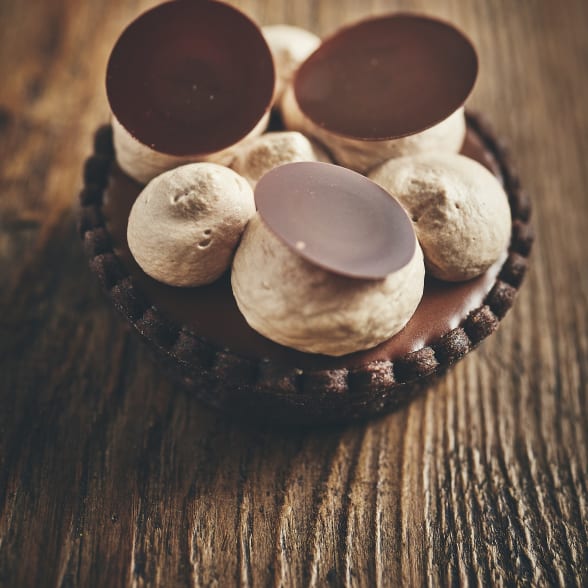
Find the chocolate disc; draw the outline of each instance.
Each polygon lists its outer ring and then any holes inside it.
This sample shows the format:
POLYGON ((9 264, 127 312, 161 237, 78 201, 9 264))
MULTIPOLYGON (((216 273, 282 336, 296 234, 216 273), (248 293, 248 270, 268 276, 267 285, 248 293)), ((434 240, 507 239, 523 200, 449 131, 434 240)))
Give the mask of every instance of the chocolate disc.
POLYGON ((422 131, 445 119, 462 105, 473 87, 477 74, 478 63, 474 48, 465 36, 449 24, 426 17, 408 14, 397 14, 364 21, 341 30, 325 41, 300 67, 295 78, 295 95, 302 112, 316 124, 336 134, 362 140, 384 140, 402 137, 422 131))
POLYGON ((411 222, 401 205, 382 188, 362 175, 340 166, 317 162, 299 162, 279 166, 262 177, 255 188, 255 201, 262 219, 273 232, 294 251, 306 260, 331 272, 354 278, 381 279, 405 266, 414 257, 416 238, 411 222))
POLYGON ((274 85, 274 70, 271 53, 258 27, 242 13, 225 4, 208 0, 178 0, 162 4, 144 13, 125 29, 112 51, 107 69, 106 85, 109 102, 114 114, 127 131, 142 143, 160 152, 176 155, 194 155, 211 153, 232 145, 251 131, 270 106, 274 85))

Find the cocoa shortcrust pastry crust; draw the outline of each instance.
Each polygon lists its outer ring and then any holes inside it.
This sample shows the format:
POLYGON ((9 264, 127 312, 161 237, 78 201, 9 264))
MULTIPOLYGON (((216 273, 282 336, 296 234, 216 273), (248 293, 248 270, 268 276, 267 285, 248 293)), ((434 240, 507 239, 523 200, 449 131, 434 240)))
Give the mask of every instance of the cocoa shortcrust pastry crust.
POLYGON ((473 349, 494 331, 512 305, 527 269, 533 238, 530 201, 513 169, 510 155, 480 114, 467 112, 467 124, 479 137, 496 160, 509 201, 512 218, 512 235, 507 257, 482 305, 472 310, 462 323, 432 343, 392 361, 373 361, 357 367, 330 369, 303 369, 276 361, 249 358, 210 342, 189 329, 170 320, 148 301, 115 252, 102 210, 103 198, 114 159, 111 127, 105 126, 96 131, 93 155, 87 159, 84 169, 84 186, 80 194, 79 232, 92 270, 115 307, 147 342, 157 358, 181 386, 205 403, 240 416, 270 422, 307 424, 349 421, 392 410, 422 390, 429 382, 473 349))

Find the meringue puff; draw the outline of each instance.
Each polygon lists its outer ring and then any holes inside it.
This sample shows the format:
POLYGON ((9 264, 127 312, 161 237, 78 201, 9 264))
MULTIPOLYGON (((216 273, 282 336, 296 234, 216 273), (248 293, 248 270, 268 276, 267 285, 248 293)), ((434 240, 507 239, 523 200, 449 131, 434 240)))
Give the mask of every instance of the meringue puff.
POLYGON ((458 153, 465 139, 466 128, 464 108, 459 108, 445 119, 424 131, 396 139, 376 140, 365 140, 348 137, 331 132, 316 124, 303 114, 297 102, 293 86, 291 84, 285 92, 281 105, 281 111, 286 129, 299 131, 317 140, 326 147, 336 163, 364 174, 379 164, 391 158, 428 152, 442 151, 458 153))
POLYGON ((437 278, 448 281, 458 281, 467 280, 482 274, 503 254, 509 243, 511 232, 511 214, 507 196, 499 180, 481 164, 465 156, 456 154, 434 153, 394 159, 389 160, 371 172, 368 176, 390 193, 402 204, 409 214, 424 253, 427 270, 437 278))
POLYGON ((275 86, 275 71, 272 55, 259 27, 239 10, 223 2, 202 1, 198 2, 164 2, 142 13, 123 30, 111 51, 106 70, 106 92, 113 118, 114 143, 118 164, 127 174, 141 183, 145 183, 160 173, 187 162, 209 161, 226 165, 231 161, 232 147, 251 136, 261 134, 267 125, 275 86))
POLYGON ((233 169, 247 179, 253 188, 261 177, 271 170, 280 165, 302 161, 315 161, 330 162, 330 158, 324 150, 317 144, 298 132, 292 131, 266 133, 248 142, 240 149, 235 152, 235 157, 231 165, 233 169))
POLYGON ((312 53, 317 49, 321 42, 320 38, 309 31, 295 26, 280 24, 282 25, 269 25, 262 27, 262 33, 271 51, 276 72, 276 84, 274 92, 274 104, 279 104, 282 98, 285 89, 292 80, 299 65, 312 53))
POLYGON ((139 195, 130 212, 127 231, 129 249, 142 270, 154 279, 173 286, 198 286, 213 282, 228 269, 235 249, 248 220, 255 212, 253 193, 248 183, 233 170, 213 163, 191 163, 164 173, 152 180, 139 195))
POLYGON ((358 279, 336 274, 311 263, 292 250, 267 227, 258 213, 250 220, 234 258, 231 276, 232 289, 239 309, 251 327, 269 339, 301 351, 339 356, 375 346, 400 331, 412 316, 422 297, 425 273, 422 252, 417 242, 412 258, 405 266, 382 279, 358 279))
POLYGON ((160 152, 142 143, 128 132, 115 116, 112 116, 113 140, 117 162, 121 169, 128 175, 140 183, 145 184, 158 175, 166 171, 187 163, 196 162, 209 162, 227 166, 233 161, 236 151, 245 145, 252 139, 262 134, 265 130, 268 124, 270 114, 268 111, 246 136, 236 143, 222 150, 205 155, 173 155, 160 152))

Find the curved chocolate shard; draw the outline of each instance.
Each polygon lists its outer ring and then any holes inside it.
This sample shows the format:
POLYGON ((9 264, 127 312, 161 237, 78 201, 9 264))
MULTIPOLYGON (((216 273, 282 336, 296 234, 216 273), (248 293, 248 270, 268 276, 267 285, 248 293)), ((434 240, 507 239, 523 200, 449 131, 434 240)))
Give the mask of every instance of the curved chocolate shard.
POLYGON ((275 78, 271 53, 257 25, 233 7, 210 0, 177 0, 159 5, 141 15, 125 29, 113 49, 108 63, 106 81, 107 95, 113 113, 129 133, 142 143, 157 151, 173 155, 202 155, 216 152, 237 142, 251 131, 271 105, 275 78))
POLYGON ((296 253, 311 263, 331 272, 352 278, 381 279, 405 266, 415 256, 416 236, 409 217, 400 204, 385 190, 364 176, 340 166, 319 162, 297 162, 277 167, 262 177, 255 188, 255 201, 262 219, 273 232, 296 253))
POLYGON ((294 88, 297 101, 303 113, 313 122, 331 132, 347 137, 366 140, 385 140, 398 138, 420 132, 444 120, 462 105, 473 88, 478 69, 477 55, 471 42, 453 26, 433 18, 410 14, 396 14, 364 21, 340 30, 326 40, 300 67, 295 77, 294 88))

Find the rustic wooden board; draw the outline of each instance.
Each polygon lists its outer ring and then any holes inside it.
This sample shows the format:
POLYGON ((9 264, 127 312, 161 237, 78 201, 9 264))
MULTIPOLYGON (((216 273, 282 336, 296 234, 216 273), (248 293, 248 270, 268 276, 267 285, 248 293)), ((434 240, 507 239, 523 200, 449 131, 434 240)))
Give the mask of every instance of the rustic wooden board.
POLYGON ((407 0, 337 1, 244 0, 237 4, 262 23, 292 22, 323 35, 361 16, 400 8, 422 10, 452 20, 469 33, 479 50, 482 71, 470 104, 484 112, 510 144, 524 183, 532 197, 537 237, 531 269, 514 308, 493 336, 424 395, 394 414, 360 425, 314 431, 276 431, 241 426, 197 404, 166 381, 143 348, 107 304, 86 266, 75 229, 75 199, 94 128, 108 119, 103 80, 108 52, 121 28, 151 2, 137 0, 93 2, 1 0, 0 5, 0 529, 0 586, 354 585, 359 586, 475 584, 588 585, 588 275, 586 269, 588 195, 588 5, 585 1, 496 0, 485 2, 407 0))

